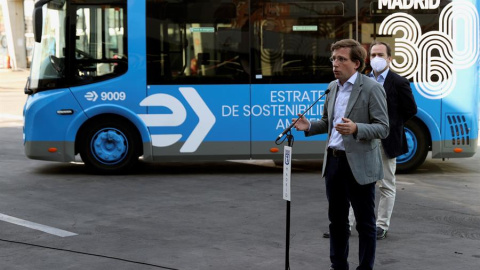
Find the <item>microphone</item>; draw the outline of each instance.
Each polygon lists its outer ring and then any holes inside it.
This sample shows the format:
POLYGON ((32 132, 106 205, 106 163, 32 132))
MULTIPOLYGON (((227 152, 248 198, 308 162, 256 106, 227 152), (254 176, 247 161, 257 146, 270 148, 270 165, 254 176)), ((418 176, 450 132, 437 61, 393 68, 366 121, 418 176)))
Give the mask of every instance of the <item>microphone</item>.
POLYGON ((330 89, 327 89, 324 94, 323 94, 302 113, 296 120, 291 123, 289 127, 288 127, 281 133, 280 133, 275 141, 276 143, 286 134, 294 127, 295 123, 305 115, 314 105, 326 95, 330 92, 330 89))

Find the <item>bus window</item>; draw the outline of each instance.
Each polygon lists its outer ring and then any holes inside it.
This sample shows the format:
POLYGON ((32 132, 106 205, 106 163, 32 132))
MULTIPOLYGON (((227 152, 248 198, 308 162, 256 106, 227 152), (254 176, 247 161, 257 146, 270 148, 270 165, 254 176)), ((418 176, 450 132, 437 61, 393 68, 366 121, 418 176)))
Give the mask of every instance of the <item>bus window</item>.
POLYGON ((125 29, 124 25, 125 21, 123 8, 117 7, 102 6, 86 7, 82 6, 77 9, 76 16, 76 30, 74 67, 76 80, 80 84, 85 83, 89 83, 125 73, 127 69, 126 54, 125 29))
POLYGON ((147 1, 147 84, 201 84, 224 83, 230 84, 237 83, 249 83, 248 73, 250 73, 248 41, 249 26, 248 21, 248 13, 238 12, 236 1, 208 2, 210 1, 200 2, 169 0, 160 2, 156 1, 147 1))
POLYGON ((331 44, 338 40, 346 38, 354 38, 355 32, 355 5, 347 1, 295 2, 283 2, 257 1, 252 3, 252 23, 254 35, 252 42, 255 54, 255 61, 254 66, 255 78, 254 83, 305 83, 309 82, 316 83, 326 83, 333 80, 332 66, 329 60, 331 44))
MULTIPOLYGON (((411 8, 409 9, 398 9, 400 8, 390 9, 384 7, 380 9, 378 7, 378 1, 374 1, 369 3, 364 3, 359 6, 359 27, 360 29, 359 42, 363 44, 368 52, 368 47, 373 40, 375 40, 388 43, 392 48, 392 64, 395 71, 414 69, 418 64, 413 61, 406 61, 403 56, 401 47, 397 48, 395 41, 396 38, 400 38, 405 34, 413 34, 411 33, 405 33, 402 31, 398 31, 394 34, 388 35, 379 34, 379 29, 381 24, 389 15, 400 12, 410 15, 417 21, 422 34, 432 31, 437 31, 439 26, 438 18, 440 14, 440 8, 442 8, 451 1, 441 1, 439 7, 428 9, 411 8)), ((367 59, 367 66, 363 73, 371 72, 371 68, 369 64, 369 59, 367 59)), ((403 75, 412 81, 412 77, 404 71, 403 75)))

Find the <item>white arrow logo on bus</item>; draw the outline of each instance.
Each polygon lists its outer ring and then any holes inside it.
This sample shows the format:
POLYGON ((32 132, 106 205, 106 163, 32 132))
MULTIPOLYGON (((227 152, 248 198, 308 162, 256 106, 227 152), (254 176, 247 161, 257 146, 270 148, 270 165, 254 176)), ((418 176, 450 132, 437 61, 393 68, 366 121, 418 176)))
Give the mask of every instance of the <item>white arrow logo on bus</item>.
MULTIPOLYGON (((216 122, 216 118, 195 89, 191 87, 180 87, 179 90, 189 104, 200 120, 179 151, 185 153, 195 152, 216 122)), ((153 127, 170 126, 179 126, 185 122, 187 116, 185 108, 181 102, 173 96, 165 94, 155 94, 145 98, 140 104, 142 106, 162 106, 169 109, 173 112, 169 114, 139 114, 139 117, 145 122, 147 126, 153 127)), ((164 147, 172 145, 181 139, 182 134, 167 134, 155 135, 151 135, 153 146, 160 147, 164 147)))
POLYGON ((97 100, 98 96, 98 94, 94 91, 90 91, 92 92, 87 92, 84 97, 89 101, 91 101, 95 102, 97 100))

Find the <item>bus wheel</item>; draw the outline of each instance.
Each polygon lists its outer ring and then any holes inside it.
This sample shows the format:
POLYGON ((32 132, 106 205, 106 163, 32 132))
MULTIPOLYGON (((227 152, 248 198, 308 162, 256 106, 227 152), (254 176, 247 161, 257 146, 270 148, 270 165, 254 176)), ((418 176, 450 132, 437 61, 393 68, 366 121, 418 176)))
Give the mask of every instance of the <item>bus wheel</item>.
POLYGON ((429 150, 428 133, 425 127, 417 121, 412 119, 408 121, 405 125, 405 133, 408 146, 408 152, 396 158, 397 165, 396 170, 397 173, 405 173, 410 172, 414 170, 422 164, 425 160, 429 150))
POLYGON ((84 129, 85 132, 81 135, 81 141, 79 147, 80 156, 87 167, 98 173, 123 173, 128 171, 135 165, 138 160, 140 147, 139 140, 136 135, 135 130, 132 126, 120 121, 105 120, 107 121, 98 121, 84 129))

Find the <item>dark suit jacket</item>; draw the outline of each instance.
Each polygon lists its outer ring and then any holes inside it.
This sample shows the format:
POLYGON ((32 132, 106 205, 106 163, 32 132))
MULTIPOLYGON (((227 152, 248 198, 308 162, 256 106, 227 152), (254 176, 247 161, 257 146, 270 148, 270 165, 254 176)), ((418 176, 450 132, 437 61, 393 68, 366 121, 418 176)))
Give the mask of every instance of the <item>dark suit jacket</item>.
POLYGON ((390 132, 386 139, 382 139, 382 145, 388 158, 394 158, 408 152, 408 147, 404 130, 404 124, 417 113, 417 106, 413 96, 409 81, 405 78, 389 70, 383 86, 387 97, 387 102, 390 132))

